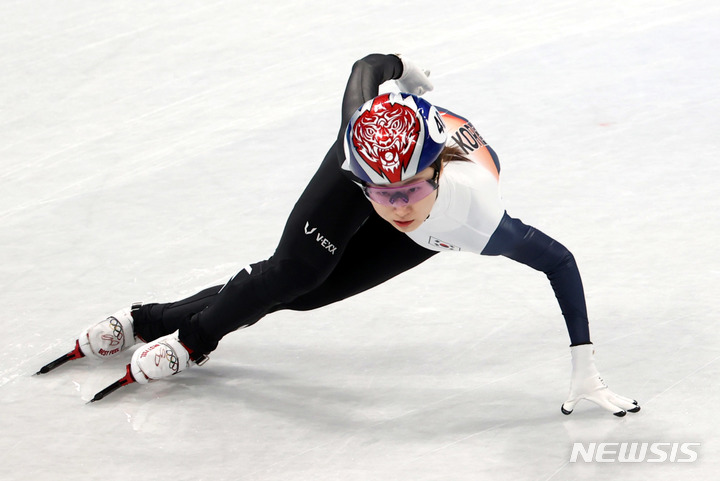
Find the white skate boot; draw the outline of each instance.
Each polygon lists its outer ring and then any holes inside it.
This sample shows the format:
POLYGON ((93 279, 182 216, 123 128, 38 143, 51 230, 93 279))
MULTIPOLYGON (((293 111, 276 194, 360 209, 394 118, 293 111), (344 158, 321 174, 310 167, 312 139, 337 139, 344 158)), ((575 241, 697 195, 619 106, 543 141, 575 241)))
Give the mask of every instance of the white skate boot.
POLYGON ((132 312, 140 306, 136 304, 131 308, 122 309, 106 319, 95 324, 85 329, 79 336, 78 341, 79 348, 83 355, 101 359, 105 359, 117 356, 121 352, 134 345, 137 341, 134 334, 132 312))
MULTIPOLYGON (((130 364, 130 370, 135 381, 142 384, 161 379, 174 375, 185 370, 195 363, 186 347, 180 342, 178 331, 174 333, 160 338, 139 348, 134 352, 130 364)), ((208 358, 204 355, 202 361, 196 362, 201 365, 208 358)))

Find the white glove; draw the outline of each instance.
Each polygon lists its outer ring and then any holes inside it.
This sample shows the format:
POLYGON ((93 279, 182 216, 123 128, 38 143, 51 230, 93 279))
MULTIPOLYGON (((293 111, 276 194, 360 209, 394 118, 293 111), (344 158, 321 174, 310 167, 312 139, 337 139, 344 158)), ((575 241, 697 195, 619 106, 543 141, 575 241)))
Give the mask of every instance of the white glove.
POLYGON ((635 413, 641 410, 637 401, 620 396, 611 391, 601 378, 594 362, 594 349, 592 344, 571 346, 572 364, 572 373, 570 395, 561 408, 562 414, 570 415, 578 401, 586 399, 595 403, 619 417, 625 416, 627 412, 635 413))
POLYGON ((403 66, 403 72, 401 77, 395 80, 396 83, 401 92, 406 92, 420 96, 427 92, 432 91, 434 87, 428 78, 430 71, 421 69, 411 61, 399 55, 396 55, 401 59, 403 66))

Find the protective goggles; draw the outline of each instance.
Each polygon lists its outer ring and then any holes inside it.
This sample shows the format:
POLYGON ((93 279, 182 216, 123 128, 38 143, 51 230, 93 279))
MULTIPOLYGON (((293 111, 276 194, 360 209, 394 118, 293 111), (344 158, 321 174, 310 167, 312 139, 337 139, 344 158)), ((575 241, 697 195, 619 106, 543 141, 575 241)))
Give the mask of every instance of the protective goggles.
POLYGON ((438 189, 439 185, 437 181, 438 175, 437 172, 433 179, 420 181, 415 183, 403 185, 398 187, 381 187, 370 185, 364 185, 363 190, 367 198, 376 203, 388 206, 405 205, 413 204, 425 198, 438 189))

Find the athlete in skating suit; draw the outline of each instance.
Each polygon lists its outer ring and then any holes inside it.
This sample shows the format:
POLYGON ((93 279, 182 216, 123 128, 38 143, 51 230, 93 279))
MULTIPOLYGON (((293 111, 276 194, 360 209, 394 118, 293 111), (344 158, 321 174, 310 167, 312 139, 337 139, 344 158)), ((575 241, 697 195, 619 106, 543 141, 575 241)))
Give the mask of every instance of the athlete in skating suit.
POLYGON ((412 63, 395 55, 372 54, 354 63, 343 98, 339 135, 289 216, 277 248, 270 258, 247 266, 223 285, 206 289, 189 298, 174 303, 135 305, 85 329, 79 339, 81 353, 102 358, 114 356, 138 341, 149 342, 135 351, 128 371, 137 382, 144 383, 178 373, 196 362, 201 363, 227 333, 252 325, 267 314, 283 309, 310 310, 342 300, 375 286, 415 266, 441 251, 464 251, 486 255, 502 255, 547 274, 565 320, 570 339, 573 365, 570 395, 562 409, 568 415, 578 400, 588 399, 619 416, 640 410, 635 401, 613 394, 601 380, 594 363, 582 283, 574 257, 562 244, 504 212, 497 189, 501 163, 467 118, 431 104, 418 95, 433 88, 423 71, 412 63), (402 93, 379 94, 380 85, 395 78, 402 93))

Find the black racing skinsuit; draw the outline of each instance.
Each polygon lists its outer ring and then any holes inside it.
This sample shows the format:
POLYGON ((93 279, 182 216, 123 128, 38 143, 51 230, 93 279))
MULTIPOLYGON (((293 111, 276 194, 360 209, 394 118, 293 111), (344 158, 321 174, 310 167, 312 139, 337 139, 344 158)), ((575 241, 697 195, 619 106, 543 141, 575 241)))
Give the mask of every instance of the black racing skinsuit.
MULTIPOLYGON (((376 215, 359 188, 342 172, 340 165, 344 158, 342 138, 350 117, 364 102, 378 96, 380 84, 402 75, 402 62, 394 55, 372 54, 354 63, 343 98, 341 126, 337 138, 291 212, 273 256, 238 272, 227 284, 206 289, 187 299, 167 304, 145 304, 133 314, 136 335, 147 342, 179 329, 181 341, 195 353, 207 353, 215 349, 223 336, 242 327, 250 326, 269 313, 283 309, 310 310, 344 299, 373 287, 421 263, 437 253, 422 247, 376 215), (382 239, 382 249, 378 249, 378 239, 382 239)), ((572 344, 590 343, 582 283, 572 255, 561 244, 506 214, 482 254, 503 255, 545 272, 550 280, 565 317, 572 344)))

